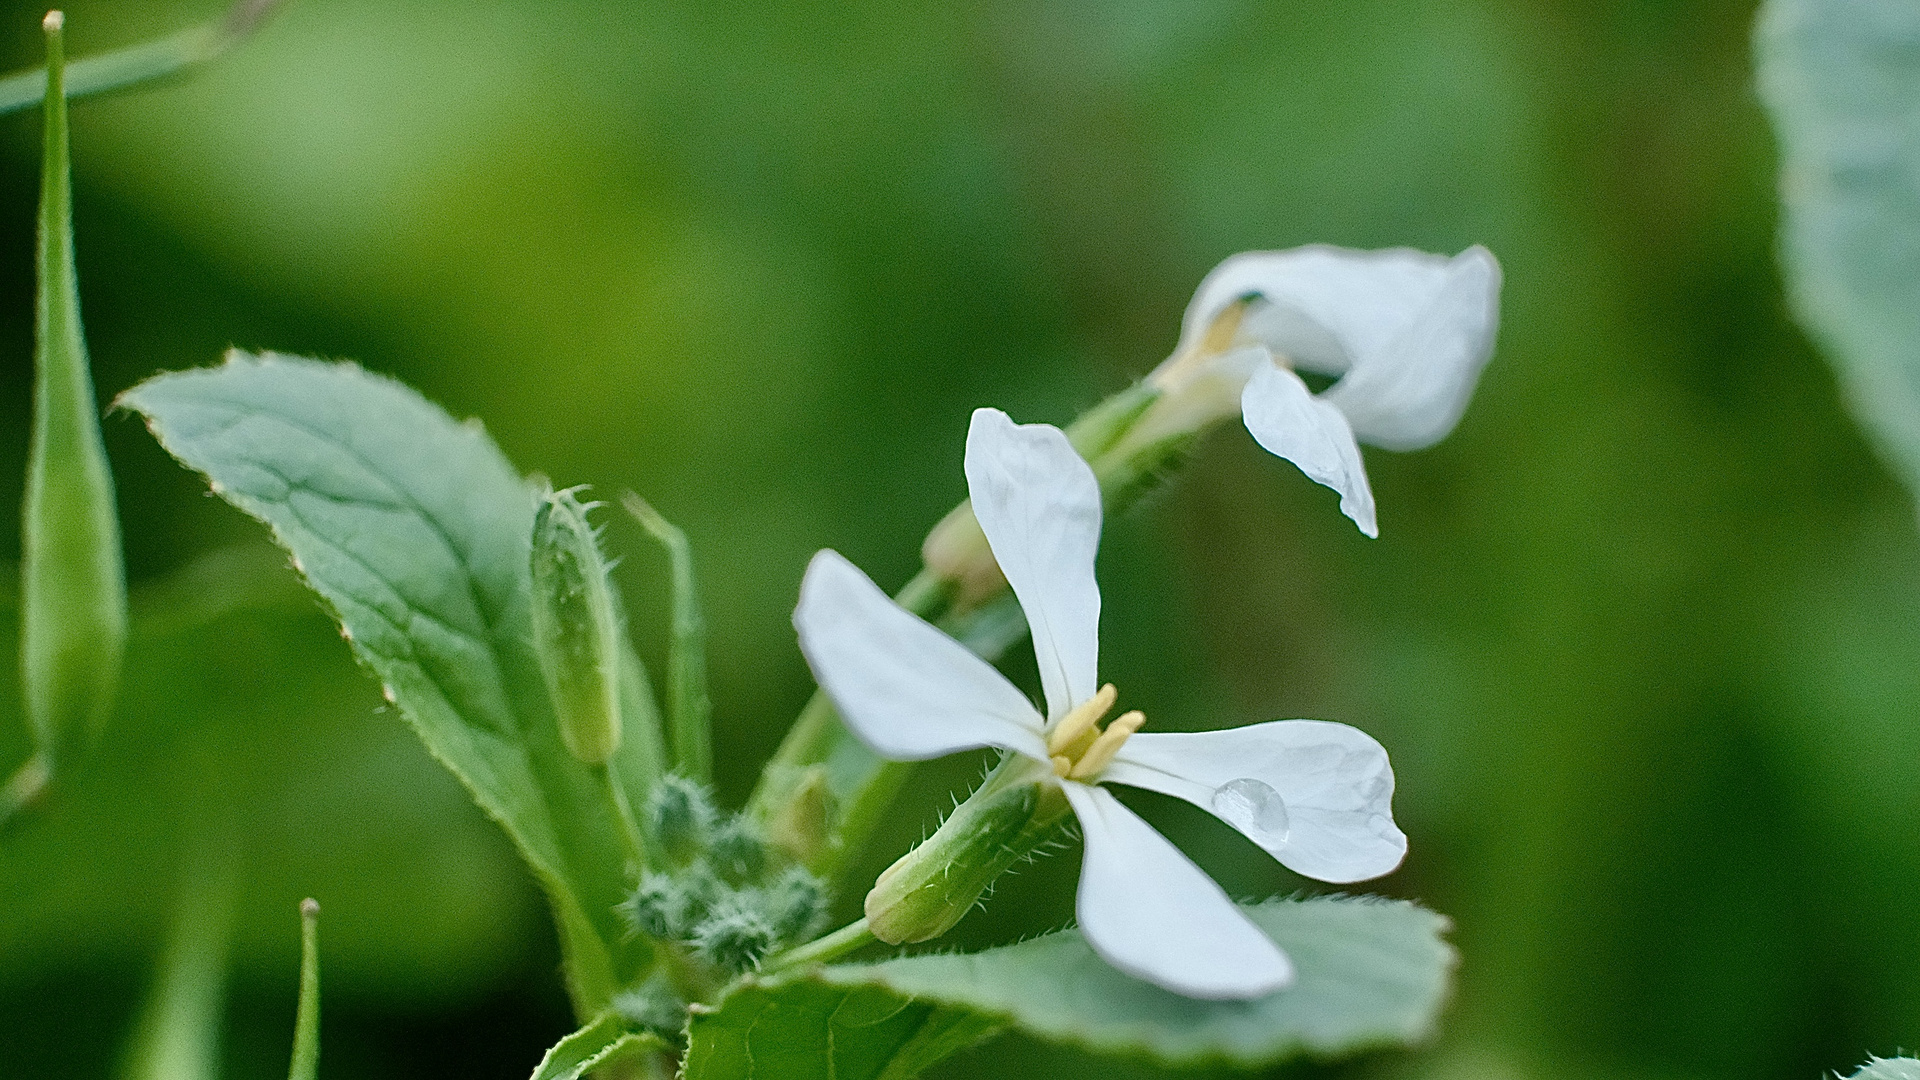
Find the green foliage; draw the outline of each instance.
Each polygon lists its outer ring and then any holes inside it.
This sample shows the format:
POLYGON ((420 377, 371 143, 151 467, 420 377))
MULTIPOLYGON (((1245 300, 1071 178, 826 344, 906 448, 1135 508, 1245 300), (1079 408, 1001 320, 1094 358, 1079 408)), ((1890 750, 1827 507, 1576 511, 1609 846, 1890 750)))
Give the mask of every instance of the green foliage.
POLYGON ((1770 0, 1761 14, 1756 41, 1760 86, 1778 133, 1781 153, 1782 257, 1797 314, 1831 354, 1854 411, 1909 488, 1920 494, 1920 165, 1920 7, 1882 0, 1770 0))
POLYGON ((1328 1058, 1366 1049, 1415 1043, 1429 1034, 1446 995, 1455 953, 1442 939, 1446 919, 1406 902, 1323 898, 1252 905, 1248 914, 1291 955, 1298 974, 1293 988, 1252 1002, 1208 1002, 1181 997, 1123 975, 1096 956, 1074 929, 974 954, 932 954, 870 963, 830 966, 735 989, 711 1012, 697 1013, 690 1026, 688 1080, 747 1080, 754 1077, 906 1077, 1005 1024, 1038 1037, 1108 1053, 1132 1053, 1172 1064, 1225 1063, 1251 1067, 1297 1057, 1328 1058))
POLYGON ((630 942, 614 908, 625 894, 623 840, 590 771, 565 750, 531 643, 529 553, 535 504, 532 492, 478 426, 460 424, 412 391, 353 366, 236 353, 222 367, 161 376, 128 391, 122 403, 141 412, 162 444, 186 465, 207 474, 216 493, 270 526, 310 584, 330 605, 355 649, 432 751, 510 834, 549 895, 558 922, 576 1011, 594 1015, 646 963, 645 946, 630 942))
MULTIPOLYGON (((27 715, 43 755, 59 770, 106 718, 118 680, 125 646, 127 614, 120 530, 81 324, 73 242, 67 112, 64 92, 46 94, 41 198, 38 228, 34 414, 24 503, 21 664, 27 715)), ((46 18, 49 86, 63 89, 63 19, 55 12, 46 18)))
POLYGON ((666 1045, 657 1035, 631 1032, 622 1018, 616 1013, 608 1012, 564 1038, 548 1052, 532 1075, 531 1080, 579 1080, 592 1070, 607 1069, 627 1063, 641 1061, 666 1049, 666 1045))
POLYGON ((1920 1060, 1909 1058, 1882 1059, 1876 1058, 1850 1076, 1848 1080, 1920 1080, 1920 1060))

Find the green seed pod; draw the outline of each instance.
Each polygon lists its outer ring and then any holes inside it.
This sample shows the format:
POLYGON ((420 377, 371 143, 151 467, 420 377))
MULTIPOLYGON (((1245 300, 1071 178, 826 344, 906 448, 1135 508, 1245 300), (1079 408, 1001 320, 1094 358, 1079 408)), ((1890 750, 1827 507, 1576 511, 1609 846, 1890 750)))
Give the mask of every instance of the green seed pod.
POLYGON ((536 513, 531 552, 533 641, 566 747, 576 758, 590 765, 605 764, 618 749, 621 737, 620 688, 620 629, 606 564, 599 549, 597 535, 585 516, 594 504, 581 504, 575 497, 576 488, 545 494, 536 513))
POLYGON ((863 903, 870 930, 881 941, 894 944, 931 940, 952 928, 1007 868, 1036 852, 1056 831, 1069 806, 1056 787, 1039 783, 1030 761, 1014 759, 1000 767, 973 795, 963 802, 929 838, 882 873, 863 903))

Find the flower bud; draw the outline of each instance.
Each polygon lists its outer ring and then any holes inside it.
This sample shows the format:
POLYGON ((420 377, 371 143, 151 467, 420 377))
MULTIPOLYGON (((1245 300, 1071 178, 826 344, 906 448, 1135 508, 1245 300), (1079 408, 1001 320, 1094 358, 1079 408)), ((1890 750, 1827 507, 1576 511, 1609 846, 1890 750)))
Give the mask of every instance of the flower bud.
POLYGON ((880 940, 892 944, 926 941, 954 927, 998 876, 1021 859, 1031 856, 1052 834, 1069 807, 1057 787, 1035 782, 1035 762, 1011 758, 951 814, 934 834, 883 872, 863 903, 870 931, 880 940))
POLYGON ((593 765, 605 764, 619 747, 621 736, 620 691, 620 630, 607 572, 595 532, 585 517, 592 504, 581 505, 572 489, 545 494, 535 517, 530 559, 534 645, 566 747, 577 759, 593 765))
POLYGON ((829 897, 823 881, 801 867, 791 867, 763 890, 764 909, 769 922, 782 942, 804 941, 818 930, 825 919, 829 897))
POLYGON ((762 914, 738 903, 726 903, 718 906, 694 931, 692 941, 697 954, 718 968, 736 974, 754 969, 778 943, 777 934, 762 914))
POLYGON ((675 863, 683 864, 694 859, 707 844, 717 813, 705 788, 697 782, 675 775, 668 775, 661 778, 650 791, 645 812, 646 828, 655 846, 675 863))
POLYGON ((713 830, 707 849, 707 862, 724 880, 736 886, 746 884, 759 878, 766 868, 767 854, 764 842, 754 827, 742 817, 731 817, 713 830))
POLYGON ((620 1016, 638 1028, 655 1033, 669 1040, 678 1040, 683 1032, 687 1017, 687 1005, 666 979, 657 974, 638 985, 613 996, 611 1006, 620 1016))
POLYGON ((769 843, 798 862, 809 863, 830 847, 834 800, 829 788, 824 766, 816 764, 806 767, 784 802, 780 803, 767 821, 766 830, 769 843))

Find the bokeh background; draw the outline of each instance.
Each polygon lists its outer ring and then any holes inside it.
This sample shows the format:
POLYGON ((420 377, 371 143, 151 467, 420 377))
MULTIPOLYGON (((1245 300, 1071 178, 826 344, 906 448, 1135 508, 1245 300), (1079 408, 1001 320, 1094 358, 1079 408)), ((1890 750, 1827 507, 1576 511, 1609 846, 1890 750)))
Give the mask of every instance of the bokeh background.
MULTIPOLYGON (((1368 452, 1383 536, 1365 541, 1299 473, 1224 429, 1173 489, 1109 527, 1102 555, 1107 670, 1160 727, 1205 727, 1300 715, 1357 723, 1391 748, 1411 857, 1376 889, 1448 912, 1463 956, 1455 999, 1433 1046, 1337 1067, 1330 1076, 1402 1078, 1804 1078, 1920 1042, 1920 551, 1913 511, 1841 411, 1830 374, 1786 316, 1773 261, 1772 143, 1750 87, 1751 3, 1716 0, 295 0, 243 50, 187 81, 75 106, 74 152, 83 301, 102 395, 238 345, 361 360, 484 422, 523 469, 646 495, 692 535, 709 611, 723 797, 736 804, 810 687, 787 620, 806 556, 831 544, 892 586, 909 576, 923 530, 964 493, 959 464, 968 410, 994 403, 1021 419, 1062 422, 1157 363, 1201 274, 1232 251, 1310 243, 1493 249, 1508 275, 1499 350, 1459 431, 1427 453, 1368 452)), ((325 1077, 521 1077, 569 1024, 544 907, 504 841, 419 747, 261 536, 121 416, 108 421, 138 622, 123 705, 89 771, 41 818, 0 843, 0 1075, 111 1076, 184 878, 209 859, 239 867, 224 1057, 233 1080, 284 1074, 304 894, 325 904, 325 1077)), ((37 116, 0 118, 0 505, 17 505, 28 421, 37 116)), ((1067 921, 1077 857, 1068 853, 1018 875, 955 936, 991 944, 1067 921)), ((1146 795, 1132 801, 1241 894, 1303 887, 1201 813, 1146 795)), ((73 0, 69 50, 82 56, 214 16, 221 0, 73 0)), ((1154 1075, 1010 1035, 942 1065, 938 1077, 1154 1075)), ((633 528, 611 524, 643 654, 661 657, 664 565, 633 528)), ((977 762, 930 766, 862 871, 869 876, 920 833, 977 762)), ((41 7, 0 3, 0 62, 36 63, 41 7)), ((11 664, 0 668, 0 766, 26 755, 11 664)))

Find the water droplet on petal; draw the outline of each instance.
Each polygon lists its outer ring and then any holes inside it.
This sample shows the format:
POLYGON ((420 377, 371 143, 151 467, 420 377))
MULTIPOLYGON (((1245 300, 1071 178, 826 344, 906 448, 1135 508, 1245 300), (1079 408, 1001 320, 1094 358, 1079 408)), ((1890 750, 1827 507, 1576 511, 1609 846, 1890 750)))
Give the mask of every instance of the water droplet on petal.
POLYGON ((1217 815, 1263 846, 1272 847, 1286 843, 1290 829, 1290 821, 1284 801, 1276 790, 1262 781, 1251 778, 1238 778, 1217 788, 1212 798, 1212 808, 1217 815))

